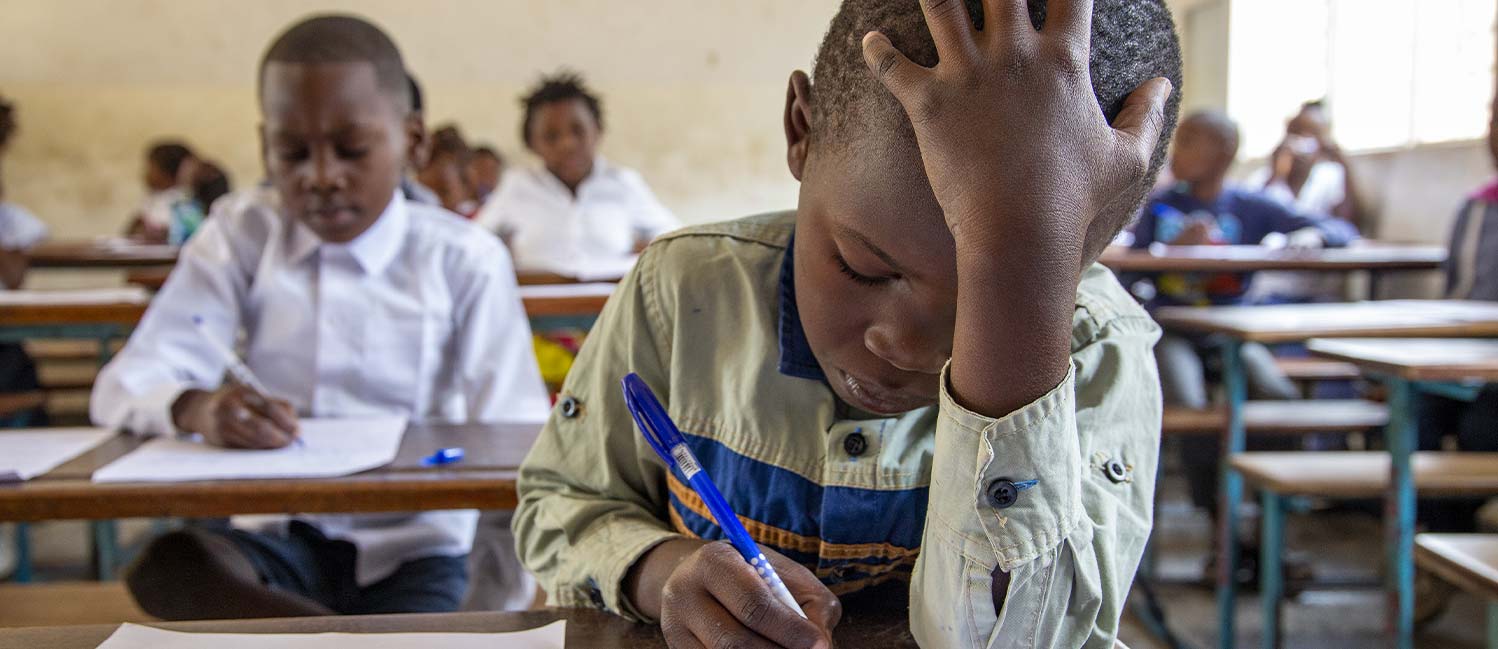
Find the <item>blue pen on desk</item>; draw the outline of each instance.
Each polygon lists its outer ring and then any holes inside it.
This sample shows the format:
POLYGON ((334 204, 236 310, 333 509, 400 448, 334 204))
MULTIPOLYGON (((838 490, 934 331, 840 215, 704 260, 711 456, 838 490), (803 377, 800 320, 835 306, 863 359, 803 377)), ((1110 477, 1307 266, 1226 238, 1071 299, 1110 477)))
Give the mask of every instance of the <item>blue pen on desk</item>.
MULTIPOLYGON (((259 380, 243 362, 236 353, 213 337, 205 328, 205 322, 202 316, 195 315, 191 318, 195 328, 226 364, 226 369, 230 376, 238 383, 250 389, 261 399, 264 404, 269 404, 269 392, 259 380)), ((299 436, 292 439, 294 444, 301 447, 305 447, 305 442, 299 436)))
POLYGON ((742 525, 714 483, 686 444, 684 438, 646 383, 634 372, 621 379, 627 407, 646 440, 667 464, 678 471, 699 495, 731 544, 755 570, 777 599, 804 618, 807 617, 758 546, 742 525))
POLYGON ((459 447, 450 447, 446 448, 442 448, 422 460, 422 465, 427 466, 437 466, 455 463, 461 461, 465 456, 465 452, 463 448, 459 447))

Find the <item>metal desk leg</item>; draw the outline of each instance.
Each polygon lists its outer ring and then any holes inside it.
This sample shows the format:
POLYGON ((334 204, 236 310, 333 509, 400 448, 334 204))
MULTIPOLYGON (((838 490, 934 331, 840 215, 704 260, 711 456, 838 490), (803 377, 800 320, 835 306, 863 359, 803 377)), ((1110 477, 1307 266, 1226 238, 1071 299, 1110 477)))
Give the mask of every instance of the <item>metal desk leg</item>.
POLYGON ((1414 568, 1413 551, 1416 504, 1412 470, 1412 457, 1417 437, 1415 391, 1411 382, 1396 378, 1388 378, 1387 383, 1389 390, 1390 418, 1385 439, 1391 455, 1391 480, 1386 499, 1385 527, 1386 533, 1388 606, 1396 645, 1399 649, 1413 649, 1414 605, 1414 568))
POLYGON ((1236 582, 1238 545, 1236 534, 1238 505, 1242 495, 1242 478, 1231 466, 1230 459, 1245 449, 1245 431, 1243 411, 1247 390, 1241 355, 1242 341, 1230 340, 1222 346, 1224 385, 1227 391, 1229 422, 1223 434, 1222 452, 1220 469, 1221 481, 1218 522, 1217 595, 1219 614, 1219 648, 1233 649, 1235 642, 1236 582))
POLYGON ((1498 601, 1492 601, 1487 604, 1487 640, 1486 645, 1487 649, 1498 649, 1498 601))
POLYGON ((1279 649, 1282 640, 1280 615, 1284 589, 1282 562, 1284 538, 1285 498, 1275 493, 1265 490, 1261 496, 1262 509, 1260 558, 1259 567, 1263 624, 1262 648, 1267 649, 1279 649))
POLYGON ((97 520, 90 523, 93 540, 95 578, 99 581, 109 581, 113 579, 118 560, 117 524, 115 520, 97 520))
POLYGON ((34 578, 34 569, 30 545, 29 525, 25 523, 16 523, 14 532, 16 568, 11 580, 16 583, 30 583, 34 578))

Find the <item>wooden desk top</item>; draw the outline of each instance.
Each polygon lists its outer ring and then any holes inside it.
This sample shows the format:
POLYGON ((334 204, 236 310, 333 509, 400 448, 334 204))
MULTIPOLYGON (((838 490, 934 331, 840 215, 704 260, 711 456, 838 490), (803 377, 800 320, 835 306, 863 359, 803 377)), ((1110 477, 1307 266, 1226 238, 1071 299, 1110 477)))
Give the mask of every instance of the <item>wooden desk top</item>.
POLYGON ((340 478, 212 481, 173 483, 91 483, 91 473, 143 443, 143 439, 122 434, 40 477, 18 484, 0 485, 0 521, 24 521, 150 517, 221 517, 239 514, 272 513, 393 512, 450 509, 511 509, 516 505, 515 472, 539 433, 540 425, 413 425, 404 435, 397 458, 388 466, 340 478), (421 466, 421 460, 439 448, 464 447, 464 461, 438 468, 421 466))
MULTIPOLYGON (((0 305, 0 326, 52 326, 85 324, 92 325, 113 325, 125 328, 132 328, 137 325, 148 306, 147 302, 96 304, 38 304, 0 305)), ((528 317, 579 317, 596 316, 601 312, 609 297, 607 293, 592 292, 585 294, 555 295, 522 295, 523 305, 528 317)), ((526 289, 546 288, 538 285, 526 289)))
POLYGON ((1479 337, 1498 336, 1498 303, 1442 300, 1390 300, 1370 302, 1266 306, 1166 307, 1157 310, 1154 317, 1164 328, 1180 332, 1203 334, 1226 334, 1241 340, 1268 343, 1294 342, 1315 338, 1426 337, 1479 337))
POLYGON ((1307 346, 1315 354, 1351 363, 1367 371, 1397 376, 1411 381, 1473 381, 1498 382, 1498 339, 1481 339, 1378 338, 1374 339, 1312 339, 1307 346))
MULTIPOLYGON (((162 623, 151 625, 178 631, 246 633, 386 632, 510 632, 539 627, 559 619, 567 620, 566 646, 570 649, 664 649, 666 644, 657 627, 632 623, 620 617, 587 609, 546 609, 541 611, 393 615, 257 620, 162 623)), ((835 646, 850 649, 915 649, 917 645, 909 634, 905 614, 846 612, 835 632, 835 646)), ((116 629, 116 625, 86 625, 80 626, 0 629, 0 649, 95 649, 116 629)))
POLYGON ((1271 249, 1255 245, 1221 246, 1165 246, 1150 250, 1135 250, 1118 247, 1109 247, 1098 261, 1116 272, 1248 272, 1272 270, 1343 272, 1370 270, 1431 270, 1440 268, 1449 254, 1444 247, 1370 243, 1347 248, 1308 250, 1271 249))
POLYGON ((175 264, 178 256, 178 250, 172 246, 129 243, 122 240, 114 243, 97 240, 62 240, 42 243, 28 251, 29 264, 34 268, 115 268, 161 266, 175 264))
POLYGON ((1468 534, 1418 534, 1415 540, 1415 555, 1417 563, 1422 567, 1432 571, 1466 591, 1490 600, 1498 600, 1498 535, 1468 534))

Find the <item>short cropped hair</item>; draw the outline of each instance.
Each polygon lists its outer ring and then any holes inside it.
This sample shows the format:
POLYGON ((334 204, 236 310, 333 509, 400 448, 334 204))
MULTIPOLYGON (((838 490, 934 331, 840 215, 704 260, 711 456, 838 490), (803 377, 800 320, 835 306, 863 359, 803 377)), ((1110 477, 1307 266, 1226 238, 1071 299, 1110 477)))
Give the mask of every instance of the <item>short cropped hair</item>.
MULTIPOLYGON (((918 0, 844 0, 821 44, 813 66, 812 109, 812 146, 840 150, 871 134, 884 147, 892 136, 913 144, 915 133, 899 103, 868 69, 862 54, 862 38, 870 31, 880 31, 911 61, 931 68, 939 58, 918 0)), ((1171 134, 1178 118, 1182 70, 1181 50, 1171 14, 1163 0, 1095 0, 1090 51, 1090 76, 1097 101, 1110 124, 1122 109, 1125 99, 1144 82, 1157 77, 1167 77, 1176 87, 1165 107, 1166 127, 1152 157, 1147 180, 1137 192, 1136 208, 1164 162, 1171 134)), ((1045 22, 1047 0, 1028 0, 1031 23, 1038 30, 1045 22)), ((981 0, 965 0, 970 18, 980 30, 984 20, 981 0)), ((973 126, 977 128, 1004 128, 1003 123, 973 126)))
POLYGON ((0 98, 0 147, 3 147, 9 140, 15 131, 17 124, 13 104, 1 97, 0 98))
POLYGON ((182 165, 194 155, 188 146, 178 141, 164 141, 156 143, 149 147, 147 154, 147 158, 150 164, 163 172, 169 177, 175 179, 182 165))
POLYGON ((392 39, 376 26, 364 19, 348 15, 320 15, 307 18, 289 27, 274 40, 262 57, 257 78, 257 87, 263 98, 263 80, 266 68, 271 63, 315 64, 320 63, 369 63, 374 67, 379 88, 403 111, 410 108, 412 99, 406 69, 401 54, 392 39))
POLYGON ((601 101, 586 85, 579 73, 564 70, 552 75, 543 77, 533 89, 520 99, 524 112, 524 117, 521 127, 521 142, 529 143, 529 132, 536 110, 548 104, 572 100, 581 100, 593 116, 598 127, 602 131, 604 124, 601 101))

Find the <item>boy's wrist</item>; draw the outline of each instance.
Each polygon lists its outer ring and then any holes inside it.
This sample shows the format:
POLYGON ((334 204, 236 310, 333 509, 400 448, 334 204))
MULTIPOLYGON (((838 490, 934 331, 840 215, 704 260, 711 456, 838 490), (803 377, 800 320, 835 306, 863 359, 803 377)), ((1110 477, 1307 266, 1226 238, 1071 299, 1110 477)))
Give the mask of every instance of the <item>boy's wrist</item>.
POLYGON ((687 558, 709 542, 698 539, 676 538, 658 544, 644 553, 627 572, 623 583, 625 595, 639 613, 653 620, 660 620, 664 587, 677 567, 687 558))

